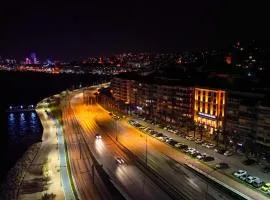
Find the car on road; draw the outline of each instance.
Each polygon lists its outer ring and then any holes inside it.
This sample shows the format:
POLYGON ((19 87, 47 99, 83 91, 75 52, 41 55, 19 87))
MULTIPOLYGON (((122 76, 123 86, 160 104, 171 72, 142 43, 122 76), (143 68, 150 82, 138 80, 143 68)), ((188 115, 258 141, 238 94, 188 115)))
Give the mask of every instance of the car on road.
POLYGON ((230 166, 226 163, 222 162, 215 165, 216 170, 217 169, 228 169, 229 167, 230 166))
POLYGON ((241 169, 233 173, 234 176, 238 178, 243 175, 248 173, 247 172, 246 170, 241 170, 241 169))
POLYGON ((116 156, 115 159, 118 164, 121 165, 125 163, 123 159, 119 156, 116 156))
POLYGON ((265 193, 266 193, 270 194, 270 183, 266 183, 259 189, 262 191, 265 193))
POLYGON ((96 139, 102 139, 102 136, 98 133, 95 134, 96 139))
POLYGON ((256 161, 252 159, 248 159, 241 162, 245 165, 251 165, 256 163, 256 161))

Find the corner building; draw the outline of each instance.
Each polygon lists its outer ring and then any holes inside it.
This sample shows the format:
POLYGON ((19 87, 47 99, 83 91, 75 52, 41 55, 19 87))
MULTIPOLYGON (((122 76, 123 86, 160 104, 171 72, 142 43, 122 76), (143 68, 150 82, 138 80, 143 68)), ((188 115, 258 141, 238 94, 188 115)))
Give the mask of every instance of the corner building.
POLYGON ((194 121, 197 123, 202 125, 210 131, 210 133, 219 129, 222 130, 224 125, 225 112, 226 92, 223 90, 208 89, 202 88, 194 88, 194 95, 195 99, 194 106, 194 121))

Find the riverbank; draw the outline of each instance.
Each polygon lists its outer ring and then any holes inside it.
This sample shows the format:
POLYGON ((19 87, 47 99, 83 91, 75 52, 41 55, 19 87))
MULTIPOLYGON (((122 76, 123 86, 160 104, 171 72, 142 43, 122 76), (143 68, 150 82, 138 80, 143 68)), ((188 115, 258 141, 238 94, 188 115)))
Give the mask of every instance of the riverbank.
POLYGON ((4 182, 2 183, 1 188, 0 195, 0 199, 7 200, 13 200, 17 199, 17 196, 19 192, 22 182, 28 170, 30 165, 32 164, 38 153, 41 147, 41 142, 38 142, 31 145, 24 154, 16 163, 14 167, 10 169, 8 173, 4 182))

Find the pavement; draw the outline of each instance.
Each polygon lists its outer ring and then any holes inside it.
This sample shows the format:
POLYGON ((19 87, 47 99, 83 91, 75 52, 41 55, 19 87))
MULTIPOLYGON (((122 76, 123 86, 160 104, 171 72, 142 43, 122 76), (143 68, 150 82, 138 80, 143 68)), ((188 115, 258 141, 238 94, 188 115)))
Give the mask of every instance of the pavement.
POLYGON ((36 157, 27 171, 22 183, 19 193, 18 200, 34 200, 41 199, 42 195, 46 192, 47 193, 52 193, 56 195, 56 200, 62 200, 66 198, 63 191, 59 169, 59 155, 57 147, 56 129, 54 125, 54 121, 50 118, 46 114, 44 109, 36 109, 37 112, 41 121, 42 125, 44 128, 42 139, 42 144, 40 149, 36 157), (47 162, 48 164, 48 170, 49 178, 48 182, 43 179, 42 170, 42 165, 47 162))

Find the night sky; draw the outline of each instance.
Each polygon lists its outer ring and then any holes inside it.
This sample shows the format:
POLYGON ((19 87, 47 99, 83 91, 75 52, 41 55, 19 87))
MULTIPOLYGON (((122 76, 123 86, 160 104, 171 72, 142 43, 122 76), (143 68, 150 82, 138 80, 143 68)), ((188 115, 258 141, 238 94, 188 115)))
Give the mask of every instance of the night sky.
POLYGON ((0 15, 0 55, 21 59, 27 56, 32 52, 36 52, 41 59, 49 58, 63 60, 70 60, 89 56, 102 55, 108 55, 125 52, 178 52, 184 50, 192 50, 205 47, 219 47, 227 45, 232 41, 239 39, 269 39, 269 7, 258 1, 252 3, 235 1, 231 3, 225 0, 207 1, 179 1, 173 2, 164 0, 160 1, 112 1, 105 3, 97 3, 101 1, 87 1, 83 3, 60 2, 56 0, 52 2, 36 3, 40 1, 1 2, 0 15))

